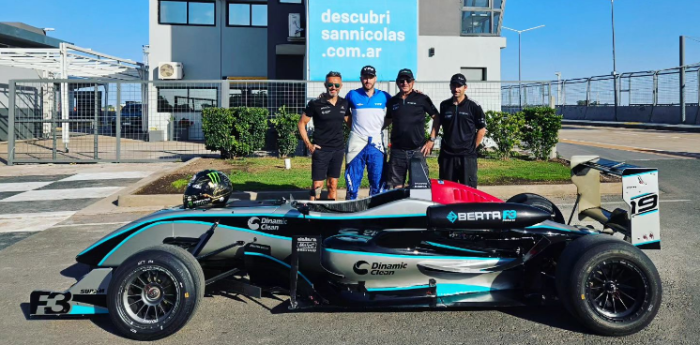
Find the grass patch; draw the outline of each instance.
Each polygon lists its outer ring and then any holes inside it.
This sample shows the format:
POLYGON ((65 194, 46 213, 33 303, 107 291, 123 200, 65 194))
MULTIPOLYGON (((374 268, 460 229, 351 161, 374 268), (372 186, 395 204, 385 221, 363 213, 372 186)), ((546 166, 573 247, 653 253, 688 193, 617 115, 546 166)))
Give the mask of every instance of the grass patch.
MULTIPOLYGON (((266 158, 251 158, 231 160, 226 162, 230 165, 230 169, 218 169, 228 175, 236 190, 255 191, 308 189, 311 184, 311 159, 307 157, 292 157, 292 169, 288 170, 284 169, 284 160, 276 158, 266 158)), ((532 161, 519 159, 511 159, 507 161, 503 161, 496 159, 479 159, 479 185, 523 184, 566 183, 570 182, 570 171, 568 167, 559 162, 532 161)), ((181 176, 170 185, 174 188, 183 192, 192 175, 185 177, 181 176)), ((431 178, 438 178, 438 167, 437 158, 427 158, 431 178)), ((346 188, 345 177, 341 176, 339 180, 339 188, 346 188)), ((361 186, 365 188, 369 187, 366 171, 361 186)))

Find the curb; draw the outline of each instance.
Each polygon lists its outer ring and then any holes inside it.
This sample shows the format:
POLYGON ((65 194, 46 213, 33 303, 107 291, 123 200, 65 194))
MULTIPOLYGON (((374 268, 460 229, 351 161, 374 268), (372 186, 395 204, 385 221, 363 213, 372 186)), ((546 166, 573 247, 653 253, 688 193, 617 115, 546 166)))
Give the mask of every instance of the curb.
MULTIPOLYGON (((478 189, 505 200, 514 195, 522 193, 532 193, 550 197, 572 196, 577 193, 575 184, 567 184, 563 185, 519 185, 485 186, 478 189)), ((155 205, 167 207, 177 206, 182 204, 182 195, 178 194, 162 194, 158 195, 119 195, 118 206, 127 208, 134 207, 152 207, 155 205)), ((294 199, 301 200, 308 200, 309 194, 308 190, 294 190, 290 191, 238 192, 232 194, 231 198, 241 200, 276 199, 282 197, 289 198, 290 194, 294 199)), ((622 195, 622 185, 619 181, 618 183, 600 183, 600 189, 601 195, 622 195)), ((358 196, 362 198, 368 196, 369 189, 361 189, 358 196)), ((338 200, 345 200, 345 190, 338 190, 338 200)), ((324 190, 324 198, 326 193, 324 190)))
POLYGON ((700 125, 670 124, 651 123, 631 122, 598 121, 576 120, 571 120, 563 119, 562 124, 604 127, 631 128, 640 129, 649 129, 673 131, 678 131, 700 133, 700 125))
MULTIPOLYGON (((105 210, 113 210, 121 205, 119 200, 124 197, 134 196, 132 194, 144 186, 149 184, 164 176, 168 175, 178 170, 187 165, 195 162, 201 159, 201 157, 196 157, 185 162, 177 163, 171 167, 155 173, 124 189, 79 211, 76 215, 89 215, 102 214, 106 213, 105 210)), ((154 204, 151 203, 145 206, 152 208, 154 204)), ((181 202, 181 195, 180 197, 180 204, 181 202)))

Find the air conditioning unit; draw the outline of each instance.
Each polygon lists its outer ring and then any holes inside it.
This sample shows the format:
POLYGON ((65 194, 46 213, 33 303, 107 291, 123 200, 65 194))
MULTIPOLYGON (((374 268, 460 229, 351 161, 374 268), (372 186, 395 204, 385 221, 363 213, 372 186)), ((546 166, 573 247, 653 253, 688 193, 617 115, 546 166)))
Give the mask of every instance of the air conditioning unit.
POLYGON ((164 80, 178 80, 183 78, 183 67, 182 63, 176 62, 162 62, 158 64, 158 73, 159 79, 164 80))

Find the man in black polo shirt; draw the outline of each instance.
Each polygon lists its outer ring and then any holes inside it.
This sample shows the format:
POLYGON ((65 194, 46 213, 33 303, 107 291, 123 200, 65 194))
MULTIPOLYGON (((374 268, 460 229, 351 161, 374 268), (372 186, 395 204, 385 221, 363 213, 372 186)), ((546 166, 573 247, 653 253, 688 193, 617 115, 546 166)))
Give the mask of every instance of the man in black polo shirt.
POLYGON ((391 147, 388 172, 389 185, 393 188, 403 188, 409 168, 411 158, 415 157, 420 158, 427 175, 428 168, 425 158, 431 151, 434 139, 426 141, 425 134, 425 124, 426 114, 433 118, 437 118, 438 112, 429 96, 414 91, 414 77, 411 69, 401 69, 398 74, 396 82, 400 92, 388 101, 385 126, 393 123, 391 134, 391 147))
POLYGON ((441 143, 441 148, 438 160, 439 164, 439 179, 447 180, 464 184, 474 188, 477 188, 477 156, 476 149, 481 142, 486 132, 485 115, 480 105, 467 97, 465 93, 467 89, 466 78, 461 74, 456 74, 451 78, 450 87, 453 97, 444 101, 440 105, 440 115, 434 123, 433 133, 437 133, 442 124, 444 133, 441 143))
POLYGON ((298 126, 301 137, 306 146, 312 154, 312 176, 313 186, 311 192, 311 200, 320 199, 324 181, 327 181, 328 199, 335 200, 337 193, 337 185, 345 152, 344 147, 345 145, 343 131, 344 122, 349 124, 350 109, 347 100, 338 96, 342 86, 342 78, 339 72, 328 72, 325 83, 326 92, 321 98, 310 101, 300 119, 298 126), (306 127, 312 118, 314 122, 314 128, 313 143, 309 140, 306 127))

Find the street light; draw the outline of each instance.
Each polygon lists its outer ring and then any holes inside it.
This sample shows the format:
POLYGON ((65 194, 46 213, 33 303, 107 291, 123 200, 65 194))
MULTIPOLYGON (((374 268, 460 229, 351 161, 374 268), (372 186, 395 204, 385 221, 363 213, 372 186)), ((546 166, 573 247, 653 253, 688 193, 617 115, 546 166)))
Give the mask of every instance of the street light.
POLYGON ((555 74, 557 77, 557 102, 561 102, 561 72, 556 72, 555 74))
POLYGON ((615 36, 614 13, 614 0, 610 0, 611 2, 612 29, 612 37, 613 59, 613 70, 612 75, 613 73, 614 93, 614 120, 617 121, 618 115, 617 116, 618 104, 618 94, 617 79, 616 64, 615 41, 615 36))
POLYGON ((504 29, 512 31, 517 32, 519 36, 519 90, 519 106, 522 111, 521 83, 521 33, 528 31, 537 29, 546 26, 544 25, 539 25, 541 26, 533 27, 528 29, 522 30, 517 30, 503 26, 501 27, 504 29))

